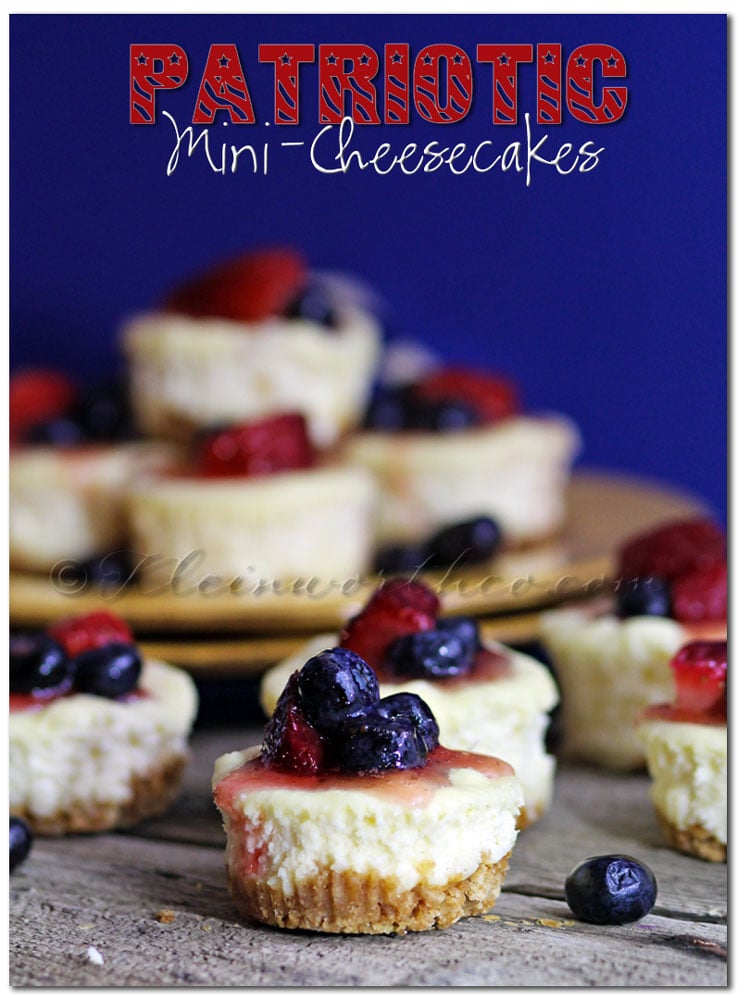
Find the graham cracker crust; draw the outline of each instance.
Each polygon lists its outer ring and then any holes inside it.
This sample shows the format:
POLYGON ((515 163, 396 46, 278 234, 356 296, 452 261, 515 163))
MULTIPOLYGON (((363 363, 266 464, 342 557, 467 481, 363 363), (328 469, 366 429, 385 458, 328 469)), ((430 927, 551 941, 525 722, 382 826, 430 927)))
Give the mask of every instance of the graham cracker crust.
POLYGON ((493 907, 500 893, 510 858, 510 852, 497 862, 483 861, 471 876, 454 880, 441 887, 422 882, 409 890, 402 889, 394 878, 381 878, 372 873, 334 872, 328 869, 320 870, 315 876, 300 883, 289 897, 254 876, 240 877, 228 870, 229 887, 237 909, 246 918, 282 928, 349 934, 396 934, 447 927, 464 917, 485 913, 493 907))
POLYGON ((177 755, 169 758, 145 774, 136 776, 131 780, 130 797, 123 803, 87 802, 73 801, 68 808, 58 811, 50 816, 40 816, 22 807, 11 807, 12 814, 18 816, 26 821, 35 835, 60 835, 70 833, 91 833, 132 826, 144 819, 161 813, 166 810, 179 793, 188 755, 177 755))
POLYGON ((681 852, 686 853, 711 862, 727 862, 727 845, 722 843, 700 825, 693 825, 685 829, 679 829, 661 813, 657 809, 657 815, 662 832, 665 838, 670 845, 681 852))

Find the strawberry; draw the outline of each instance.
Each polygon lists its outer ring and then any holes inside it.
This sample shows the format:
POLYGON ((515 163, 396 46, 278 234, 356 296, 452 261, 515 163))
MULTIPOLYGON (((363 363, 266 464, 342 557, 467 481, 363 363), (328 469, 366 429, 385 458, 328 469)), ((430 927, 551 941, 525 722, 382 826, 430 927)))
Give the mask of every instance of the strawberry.
POLYGON ((70 658, 74 658, 83 652, 113 643, 133 643, 133 635, 127 624, 119 616, 104 610, 64 619, 56 623, 48 629, 48 634, 58 642, 70 658))
POLYGON ((413 387, 413 395, 417 398, 431 402, 452 400, 461 401, 471 406, 483 423, 493 423, 512 416, 519 412, 519 405, 516 387, 511 382, 499 376, 458 368, 446 368, 431 373, 420 380, 413 387))
POLYGON ((313 726, 308 723, 299 705, 298 672, 296 671, 290 678, 279 699, 273 715, 265 728, 261 754, 264 761, 277 769, 300 774, 316 774, 325 769, 327 753, 324 739, 313 726))
POLYGON ((274 248, 243 255, 218 265, 182 285, 171 293, 164 305, 167 311, 187 314, 194 317, 219 317, 236 321, 260 321, 270 316, 283 315, 307 284, 307 266, 301 255, 292 249, 274 248))
POLYGON ((396 579, 378 588, 360 613, 348 621, 341 632, 340 645, 355 652, 377 671, 382 669, 386 652, 395 639, 419 631, 427 631, 435 627, 439 604, 437 596, 423 584, 417 581, 396 579))
POLYGON ((9 425, 10 441, 20 442, 34 426, 43 422, 66 415, 71 411, 76 397, 76 390, 72 380, 62 373, 51 369, 36 368, 22 371, 11 376, 9 383, 9 425))
POLYGON ((720 715, 727 711, 726 681, 727 677, 727 641, 694 641, 681 648, 671 662, 676 688, 676 708, 699 714, 713 714, 720 715))
POLYGON ((201 435, 197 446, 196 463, 197 473, 204 477, 255 477, 285 471, 310 468, 315 462, 314 450, 309 438, 305 418, 296 412, 269 417, 250 423, 232 426, 201 435))
POLYGON ((723 561, 703 568, 696 568, 674 580, 671 585, 672 616, 679 622, 688 623, 723 620, 727 618, 727 563, 723 561))
POLYGON ((725 559, 726 549, 725 535, 721 528, 713 522, 703 517, 694 519, 673 521, 633 538, 622 547, 618 555, 619 576, 626 578, 637 578, 647 576, 654 576, 671 581, 695 569, 705 569, 725 559))

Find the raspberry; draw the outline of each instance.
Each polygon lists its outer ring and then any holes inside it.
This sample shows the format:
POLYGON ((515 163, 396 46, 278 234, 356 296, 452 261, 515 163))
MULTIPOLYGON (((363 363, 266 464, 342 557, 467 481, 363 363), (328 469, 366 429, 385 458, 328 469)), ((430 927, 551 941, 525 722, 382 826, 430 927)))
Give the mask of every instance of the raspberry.
POLYGON ((375 669, 382 669, 386 652, 395 639, 405 635, 434 628, 439 604, 437 596, 421 582, 397 578, 385 584, 376 591, 362 611, 347 622, 342 631, 340 645, 354 651, 375 669))
POLYGON ((479 419, 486 423, 492 423, 512 416, 519 412, 519 404, 516 387, 510 382, 498 376, 459 368, 447 368, 430 374, 416 383, 413 389, 413 395, 417 398, 428 401, 456 400, 468 404, 477 412, 479 419))
POLYGON ((696 641, 686 644, 672 659, 671 664, 676 686, 676 707, 697 713, 712 713, 719 716, 727 711, 726 687, 727 673, 727 641, 696 641))
POLYGON ((33 427, 47 421, 66 415, 71 411, 76 395, 76 390, 71 380, 65 375, 57 371, 39 368, 26 370, 13 375, 9 382, 9 432, 11 441, 16 442, 23 440, 33 427))
POLYGON ((176 289, 165 302, 166 310, 196 317, 219 317, 236 321, 260 321, 270 316, 283 315, 307 284, 307 266, 301 255, 292 249, 274 248, 243 255, 216 266, 176 289))
POLYGON ((299 672, 294 672, 290 678, 279 699, 273 715, 265 728, 261 753, 263 760, 275 768, 300 774, 318 774, 326 768, 326 746, 322 736, 307 721, 299 705, 298 678, 299 672))
POLYGON ((694 569, 673 581, 671 588, 672 612, 674 618, 679 622, 688 623, 723 620, 727 618, 727 563, 721 562, 705 568, 694 569))
POLYGON ((74 658, 83 652, 113 643, 133 644, 134 638, 128 626, 119 616, 107 611, 98 611, 65 619, 48 628, 48 634, 59 643, 70 658, 74 658))
POLYGON ((627 542, 619 552, 619 576, 626 577, 656 576, 671 581, 694 569, 706 568, 724 560, 726 551, 725 535, 720 527, 704 517, 670 522, 658 528, 640 535, 627 542))
POLYGON ((204 477, 259 476, 285 471, 309 468, 314 464, 314 450, 309 438, 305 418, 299 413, 289 413, 265 418, 255 422, 229 427, 201 435, 197 451, 196 464, 198 474, 204 477))

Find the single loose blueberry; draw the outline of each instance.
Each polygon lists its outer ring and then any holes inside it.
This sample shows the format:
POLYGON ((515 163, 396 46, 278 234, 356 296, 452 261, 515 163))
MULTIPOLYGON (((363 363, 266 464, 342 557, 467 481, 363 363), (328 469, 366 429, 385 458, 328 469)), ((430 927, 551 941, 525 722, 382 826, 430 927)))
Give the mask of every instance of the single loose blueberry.
POLYGON ((422 543, 412 544, 413 543, 403 544, 398 543, 381 547, 377 551, 374 561, 374 570, 378 573, 410 573, 418 570, 423 566, 427 558, 427 553, 425 547, 422 543))
POLYGON ((298 681, 299 703, 307 721, 321 733, 327 733, 362 715, 379 700, 379 685, 376 675, 369 665, 357 654, 346 648, 338 647, 325 650, 308 660, 299 673, 298 681))
POLYGON ((628 855, 605 855, 588 858, 572 870, 565 883, 565 893, 568 904, 575 916, 584 921, 596 924, 624 924, 639 920, 653 908, 657 894, 657 884, 653 872, 645 865, 628 855))
POLYGON ((387 719, 376 709, 367 712, 359 722, 337 734, 335 747, 340 768, 349 773, 361 773, 422 767, 426 760, 426 752, 413 724, 403 718, 387 719))
POLYGON ((500 528, 495 520, 485 515, 459 522, 440 529, 428 542, 429 565, 439 567, 450 566, 458 562, 465 565, 485 562, 499 549, 502 539, 500 528))
POLYGON ((114 642, 82 652, 74 659, 75 673, 75 686, 78 691, 112 699, 128 694, 136 688, 140 677, 142 666, 141 658, 136 646, 128 643, 114 642))
POLYGON ((30 828, 26 822, 19 817, 11 815, 9 819, 9 868, 11 872, 28 857, 32 846, 33 838, 30 828))
POLYGON ((403 636, 393 641, 387 652, 388 665, 394 674, 400 677, 415 678, 440 678, 457 676, 468 672, 473 664, 474 655, 464 640, 451 632, 436 630, 418 632, 403 636))
POLYGON ((439 727, 434 715, 425 701, 416 694, 408 692, 399 692, 380 699, 375 710, 380 716, 389 720, 397 720, 412 725, 426 752, 429 752, 439 744, 439 727))
POLYGON ((622 586, 618 588, 616 595, 616 605, 618 616, 624 618, 646 615, 670 617, 672 608, 671 595, 669 583, 664 579, 655 576, 638 578, 624 582, 622 586))
POLYGON ((306 319, 333 330, 339 326, 338 317, 334 306, 331 302, 327 292, 318 285, 311 284, 301 294, 290 303, 285 312, 285 317, 293 319, 306 319))
POLYGON ((61 645, 45 633, 12 635, 9 644, 9 686, 12 693, 20 693, 45 692, 49 694, 56 689, 61 690, 71 685, 73 668, 61 645))

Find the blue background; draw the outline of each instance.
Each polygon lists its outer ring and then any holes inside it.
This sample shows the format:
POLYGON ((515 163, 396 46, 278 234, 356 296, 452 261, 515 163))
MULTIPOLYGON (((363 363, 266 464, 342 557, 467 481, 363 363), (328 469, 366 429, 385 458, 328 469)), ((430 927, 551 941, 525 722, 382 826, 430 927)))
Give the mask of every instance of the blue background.
POLYGON ((721 15, 361 15, 129 16, 13 15, 10 20, 10 370, 26 364, 55 364, 87 379, 106 374, 119 364, 117 336, 124 317, 155 304, 175 281, 229 253, 264 243, 302 246, 314 266, 355 272, 381 291, 392 331, 422 340, 451 360, 498 369, 518 379, 527 406, 567 411, 580 424, 586 442, 581 462, 663 480, 706 498, 725 518, 727 423, 727 220, 726 216, 727 20, 721 15), (535 163, 529 188, 515 171, 455 176, 445 169, 429 174, 379 176, 370 170, 324 177, 298 151, 277 149, 279 140, 311 140, 318 130, 317 64, 302 67, 302 124, 269 129, 273 114, 273 66, 258 64, 258 43, 309 43, 369 43, 383 57, 384 43, 408 41, 412 58, 428 43, 447 42, 462 46, 474 61, 474 107, 462 123, 432 126, 413 112, 410 125, 360 127, 356 146, 368 153, 387 140, 398 152, 406 142, 494 142, 496 150, 525 137, 522 113, 530 110, 535 138, 550 134, 544 155, 551 157, 561 143, 590 141, 605 147, 596 170, 564 176, 535 163), (210 44, 237 44, 258 118, 256 126, 212 127, 213 139, 273 145, 268 175, 217 175, 196 155, 165 176, 175 132, 162 116, 154 127, 128 124, 128 56, 131 43, 179 43, 189 55, 190 73, 184 88, 158 95, 158 109, 170 111, 182 129, 189 123, 210 44), (560 126, 535 125, 535 67, 520 67, 520 114, 518 126, 491 125, 491 68, 473 59, 479 42, 562 43, 565 57, 579 44, 601 41, 622 51, 628 66, 629 104, 624 118, 611 126, 578 124, 566 111, 560 126))

